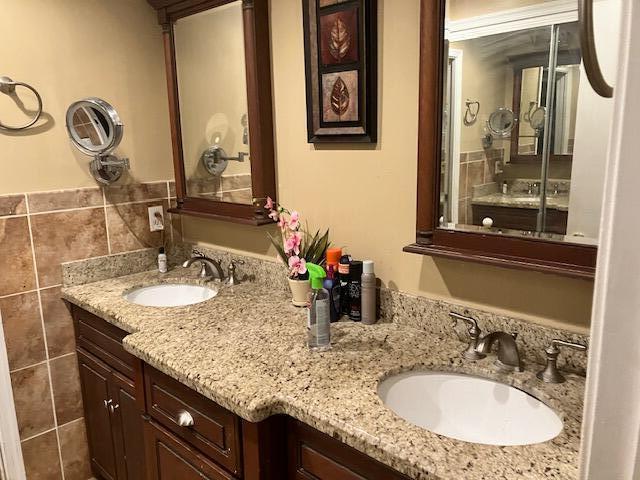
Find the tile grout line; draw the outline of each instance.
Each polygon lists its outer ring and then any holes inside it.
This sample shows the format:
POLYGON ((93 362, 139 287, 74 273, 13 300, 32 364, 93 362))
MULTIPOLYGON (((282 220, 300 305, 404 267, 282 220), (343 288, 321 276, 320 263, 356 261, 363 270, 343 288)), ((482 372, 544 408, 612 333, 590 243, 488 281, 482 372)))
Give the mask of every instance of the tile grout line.
POLYGON ((25 196, 25 200, 27 212, 27 218, 32 254, 32 258, 35 276, 41 326, 45 351, 45 357, 49 383, 51 403, 58 451, 58 455, 62 480, 65 480, 60 440, 58 428, 58 423, 55 405, 55 401, 49 357, 48 345, 45 326, 40 288, 35 250, 35 246, 33 234, 28 196, 25 196))
POLYGON ((107 241, 108 253, 110 255, 112 254, 112 250, 109 230, 108 223, 108 218, 106 202, 106 196, 105 189, 101 188, 102 195, 103 201, 103 209, 105 224, 106 237, 107 241))
POLYGON ((70 352, 54 357, 48 359, 50 360, 44 360, 25 366, 10 370, 10 374, 11 374, 23 371, 27 369, 39 366, 44 364, 48 361, 52 361, 61 359, 75 354, 75 352, 70 352))
MULTIPOLYGON (((37 289, 32 289, 30 290, 22 291, 14 293, 4 295, 0 295, 0 299, 3 299, 17 296, 37 292, 37 289)), ((40 288, 40 290, 50 290, 48 289, 58 288, 63 286, 63 284, 57 284, 49 286, 40 288)))
POLYGON ((31 436, 25 438, 20 441, 22 443, 23 443, 38 437, 42 435, 44 435, 53 431, 57 429, 54 427, 55 428, 48 429, 44 431, 31 436))

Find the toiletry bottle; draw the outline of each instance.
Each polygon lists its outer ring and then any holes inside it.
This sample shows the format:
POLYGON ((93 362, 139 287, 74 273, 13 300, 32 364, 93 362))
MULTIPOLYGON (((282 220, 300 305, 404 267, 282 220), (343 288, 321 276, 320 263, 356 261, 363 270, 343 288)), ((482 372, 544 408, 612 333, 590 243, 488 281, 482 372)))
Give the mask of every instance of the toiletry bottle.
POLYGON ((363 324, 371 325, 376 323, 377 319, 377 298, 376 277, 374 271, 374 265, 373 261, 367 260, 363 262, 363 272, 361 278, 361 319, 363 324))
POLYGON ((330 321, 330 305, 329 294, 327 290, 323 288, 323 280, 326 274, 323 268, 317 265, 311 263, 307 263, 311 286, 312 290, 309 294, 308 311, 308 320, 307 324, 308 332, 308 346, 313 351, 322 351, 331 348, 330 321))
POLYGON ((160 273, 166 273, 168 269, 167 262, 167 257, 165 253, 165 249, 164 247, 160 247, 159 251, 158 260, 158 269, 160 273))
POLYGON ((334 271, 336 275, 336 280, 338 276, 338 270, 340 259, 342 256, 342 248, 329 248, 326 252, 326 266, 327 272, 330 265, 334 267, 334 271))
POLYGON ((502 192, 503 194, 507 194, 508 192, 508 185, 506 179, 502 184, 502 192))
POLYGON ((348 315, 350 310, 349 291, 350 265, 352 258, 348 255, 342 255, 339 262, 339 268, 338 270, 339 274, 340 290, 341 312, 342 315, 348 315))
POLYGON ((327 276, 323 283, 324 288, 329 292, 330 300, 330 318, 332 323, 337 321, 341 318, 340 291, 340 284, 336 277, 336 271, 333 264, 328 264, 327 269, 327 276))
POLYGON ((349 300, 350 304, 349 313, 349 318, 354 321, 361 321, 361 279, 363 271, 363 263, 360 261, 352 261, 350 265, 349 288, 349 300))

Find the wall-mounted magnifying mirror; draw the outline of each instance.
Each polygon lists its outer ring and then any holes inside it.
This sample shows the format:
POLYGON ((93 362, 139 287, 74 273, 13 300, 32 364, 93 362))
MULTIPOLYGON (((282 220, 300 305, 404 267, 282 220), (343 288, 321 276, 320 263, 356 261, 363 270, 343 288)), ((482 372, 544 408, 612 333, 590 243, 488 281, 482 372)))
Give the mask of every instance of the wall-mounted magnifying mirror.
POLYGON ((487 127, 492 134, 499 137, 508 137, 513 129, 517 120, 513 111, 505 107, 501 107, 491 113, 487 122, 487 127))
POLYGON ((107 102, 98 98, 90 97, 73 103, 68 109, 66 115, 66 127, 72 143, 83 153, 95 157, 90 164, 91 173, 99 183, 110 184, 118 180, 121 176, 125 168, 129 169, 129 159, 120 159, 111 153, 119 146, 123 136, 123 125, 115 109, 107 102))
POLYGON ((546 116, 546 107, 536 107, 530 111, 529 116, 529 124, 534 131, 535 136, 540 136, 544 127, 544 124, 546 116))

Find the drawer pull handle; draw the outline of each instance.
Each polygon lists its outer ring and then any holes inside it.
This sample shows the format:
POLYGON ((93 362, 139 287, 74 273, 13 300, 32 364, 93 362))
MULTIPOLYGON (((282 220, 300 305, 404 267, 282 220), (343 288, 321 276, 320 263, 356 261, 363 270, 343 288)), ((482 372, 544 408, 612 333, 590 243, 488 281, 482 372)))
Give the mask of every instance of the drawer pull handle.
POLYGON ((186 427, 190 427, 194 425, 194 420, 192 416, 189 412, 183 410, 177 413, 176 421, 179 426, 186 427))
POLYGON ((109 406, 109 410, 112 414, 116 411, 115 410, 119 408, 119 404, 110 404, 109 406))
POLYGON ((108 410, 112 403, 112 399, 108 399, 110 400, 103 400, 104 406, 108 410))

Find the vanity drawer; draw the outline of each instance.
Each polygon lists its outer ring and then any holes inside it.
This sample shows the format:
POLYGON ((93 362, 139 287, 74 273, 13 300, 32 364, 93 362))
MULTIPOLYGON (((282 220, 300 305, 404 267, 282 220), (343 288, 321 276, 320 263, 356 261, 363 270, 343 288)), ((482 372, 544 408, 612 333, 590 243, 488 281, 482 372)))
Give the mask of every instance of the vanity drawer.
POLYGON ((173 379, 145 364, 145 383, 147 411, 151 417, 204 454, 236 475, 240 475, 241 470, 240 447, 240 422, 239 417, 173 379), (182 427, 179 422, 181 414, 184 420, 193 420, 182 427))
POLYGON ((409 480, 409 478, 385 465, 325 434, 316 430, 297 420, 289 419, 287 428, 289 461, 288 480, 409 480))
POLYGON ((82 348, 91 353, 130 379, 136 381, 137 364, 141 361, 125 350, 122 344, 123 339, 128 333, 112 325, 103 319, 73 305, 73 315, 77 346, 82 348))

